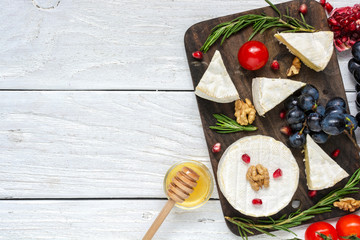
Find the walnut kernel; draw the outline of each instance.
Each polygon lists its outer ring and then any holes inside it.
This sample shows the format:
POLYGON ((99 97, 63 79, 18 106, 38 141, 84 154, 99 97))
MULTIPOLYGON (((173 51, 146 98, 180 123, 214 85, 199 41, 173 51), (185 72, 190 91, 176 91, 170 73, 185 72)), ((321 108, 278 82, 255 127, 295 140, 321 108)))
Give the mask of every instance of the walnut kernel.
POLYGON ((252 124, 255 119, 256 112, 255 108, 252 104, 250 100, 247 97, 243 103, 243 101, 239 99, 240 100, 235 101, 235 112, 234 116, 236 117, 236 121, 241 125, 245 125, 252 124))

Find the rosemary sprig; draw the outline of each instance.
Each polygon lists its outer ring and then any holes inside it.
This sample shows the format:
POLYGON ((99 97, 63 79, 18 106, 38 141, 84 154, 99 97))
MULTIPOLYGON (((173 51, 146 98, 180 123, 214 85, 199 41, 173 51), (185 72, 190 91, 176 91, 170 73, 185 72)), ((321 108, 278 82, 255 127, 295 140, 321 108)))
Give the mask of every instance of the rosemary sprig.
POLYGON ((237 217, 225 217, 228 221, 238 226, 239 231, 240 235, 243 239, 247 239, 247 234, 254 234, 253 230, 257 230, 262 233, 275 237, 276 236, 268 231, 273 230, 281 230, 296 234, 289 229, 299 225, 302 223, 315 217, 315 215, 331 211, 332 206, 335 201, 337 201, 345 196, 350 194, 357 193, 360 188, 356 186, 360 181, 360 168, 355 171, 355 172, 344 187, 340 189, 337 189, 331 192, 317 203, 313 206, 303 211, 300 209, 288 215, 284 215, 276 221, 270 217, 266 220, 259 220, 259 223, 255 223, 254 221, 248 219, 237 217))
POLYGON ((211 126, 208 128, 215 130, 219 133, 232 133, 242 131, 253 131, 257 130, 257 127, 250 125, 243 126, 239 124, 234 120, 230 118, 223 114, 213 114, 213 115, 217 120, 216 125, 218 126, 211 126))
POLYGON ((253 31, 248 40, 250 40, 258 33, 262 34, 266 30, 274 27, 278 28, 282 27, 291 29, 287 31, 294 32, 315 32, 314 28, 306 23, 305 19, 303 15, 301 15, 301 21, 295 18, 287 15, 282 15, 278 8, 268 0, 265 0, 277 13, 280 16, 274 17, 263 15, 250 14, 246 15, 240 16, 228 22, 222 23, 216 26, 212 29, 210 34, 207 39, 203 45, 200 49, 204 53, 208 51, 211 46, 222 36, 221 44, 228 38, 235 33, 251 25, 252 25, 253 31))

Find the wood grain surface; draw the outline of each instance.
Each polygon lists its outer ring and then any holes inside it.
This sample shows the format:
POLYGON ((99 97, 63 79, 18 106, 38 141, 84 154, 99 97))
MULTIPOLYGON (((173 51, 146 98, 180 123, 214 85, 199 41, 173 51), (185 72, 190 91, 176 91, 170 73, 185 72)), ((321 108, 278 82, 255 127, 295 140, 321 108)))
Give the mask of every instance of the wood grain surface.
MULTIPOLYGON (((202 62, 198 62, 192 58, 191 53, 199 49, 205 41, 212 28, 220 23, 229 21, 241 15, 264 13, 271 16, 276 16, 276 12, 270 7, 263 8, 201 22, 190 27, 185 35, 185 46, 194 87, 198 84, 210 61, 216 49, 220 51, 225 65, 239 93, 240 97, 252 99, 251 82, 254 77, 286 78, 286 71, 294 57, 284 45, 280 45, 273 36, 276 30, 268 30, 263 35, 258 35, 253 39, 265 43, 269 51, 269 61, 264 67, 256 71, 249 71, 242 68, 238 65, 237 53, 240 46, 246 42, 251 33, 252 29, 248 28, 238 34, 232 36, 221 45, 217 42, 205 55, 202 62), (270 67, 272 59, 277 59, 281 67, 279 72, 272 71, 270 67)), ((234 103, 220 104, 197 97, 198 105, 215 177, 216 177, 218 163, 224 150, 239 138, 246 136, 262 134, 267 136, 271 136, 289 146, 287 138, 278 130, 287 123, 280 120, 279 113, 285 107, 281 103, 262 117, 257 116, 254 124, 259 129, 254 132, 244 132, 229 134, 219 134, 208 128, 215 123, 212 113, 221 113, 231 117, 234 113, 234 103), (220 142, 224 148, 220 154, 212 153, 211 148, 215 142, 220 142)), ((328 100, 336 96, 346 99, 346 96, 335 50, 331 59, 324 71, 316 72, 303 64, 299 75, 290 78, 314 85, 320 92, 320 104, 325 105, 328 100)), ((338 147, 343 155, 335 161, 351 175, 360 167, 359 156, 351 141, 344 133, 339 136, 333 137, 320 146, 329 154, 338 147)), ((302 209, 307 209, 332 190, 345 185, 345 179, 333 187, 321 191, 311 200, 307 195, 308 190, 306 182, 305 167, 303 161, 304 157, 301 149, 290 148, 301 170, 298 188, 292 200, 300 200, 302 209)), ((311 0, 304 1, 293 1, 277 5, 280 11, 285 13, 288 8, 291 16, 298 16, 298 10, 301 3, 306 3, 309 9, 306 18, 307 22, 319 30, 328 30, 325 12, 318 2, 311 0)), ((221 193, 219 195, 225 216, 231 216, 248 217, 241 214, 230 205, 221 193)), ((319 215, 308 222, 312 222, 343 215, 344 211, 334 210, 332 212, 319 215)), ((291 213, 295 210, 290 204, 272 217, 276 218, 291 213)), ((236 225, 228 223, 229 227, 234 234, 239 234, 236 225)), ((256 221, 258 218, 250 218, 256 221)))

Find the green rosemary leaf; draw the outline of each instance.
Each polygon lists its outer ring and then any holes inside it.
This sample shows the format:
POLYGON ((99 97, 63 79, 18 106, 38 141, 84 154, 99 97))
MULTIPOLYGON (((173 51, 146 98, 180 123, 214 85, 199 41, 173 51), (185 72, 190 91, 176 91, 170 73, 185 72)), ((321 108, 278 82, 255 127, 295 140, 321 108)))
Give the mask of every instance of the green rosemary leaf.
POLYGON ((223 114, 213 114, 213 115, 217 120, 216 126, 209 126, 209 128, 215 130, 219 133, 232 133, 242 131, 253 131, 257 130, 257 127, 250 125, 243 126, 239 124, 234 120, 230 118, 223 114))
POLYGON ((278 8, 274 5, 273 6, 273 2, 272 4, 269 0, 265 0, 278 14, 281 18, 282 15, 278 8))
POLYGON ((304 24, 305 27, 308 28, 306 22, 306 21, 303 14, 300 12, 300 15, 304 24))

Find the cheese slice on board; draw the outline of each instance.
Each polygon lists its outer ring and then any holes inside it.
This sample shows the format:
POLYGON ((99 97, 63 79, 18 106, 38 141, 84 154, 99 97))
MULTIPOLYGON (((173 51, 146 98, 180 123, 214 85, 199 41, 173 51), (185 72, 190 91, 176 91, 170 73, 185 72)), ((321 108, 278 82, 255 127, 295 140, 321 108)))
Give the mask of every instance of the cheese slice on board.
POLYGON ((298 186, 299 174, 299 169, 297 163, 290 150, 282 142, 278 141, 271 137, 258 135, 241 138, 229 146, 221 157, 218 167, 217 177, 219 187, 222 193, 231 205, 237 210, 243 214, 256 217, 267 216, 274 215, 289 204, 298 186), (268 169, 270 180, 269 187, 260 189, 259 191, 254 191, 246 178, 246 174, 250 166, 260 164, 268 169), (279 167, 282 171, 282 176, 278 178, 274 179, 273 174, 279 167), (250 163, 245 163, 242 159, 242 154, 248 154, 250 157, 250 163), (254 205, 251 201, 256 198, 262 199, 262 205, 254 205))
POLYGON ((308 134, 306 138, 305 153, 305 160, 306 172, 308 188, 311 190, 320 190, 328 188, 333 186, 340 181, 350 175, 344 170, 329 156, 324 152, 321 148, 308 134))
POLYGON ((232 102, 240 98, 238 93, 227 71, 222 59, 220 52, 216 50, 208 67, 195 89, 195 94, 200 97, 212 101, 222 103, 227 103, 232 102))
POLYGON ((308 33, 278 33, 274 35, 281 43, 285 44, 291 53, 298 57, 305 64, 310 68, 318 72, 324 70, 330 60, 333 53, 333 32, 329 31, 318 31, 320 32, 308 33))
POLYGON ((256 110, 260 116, 263 116, 265 113, 273 108, 283 101, 293 93, 297 90, 306 85, 305 83, 297 81, 286 79, 277 79, 261 77, 252 79, 252 90, 253 102, 256 110))

